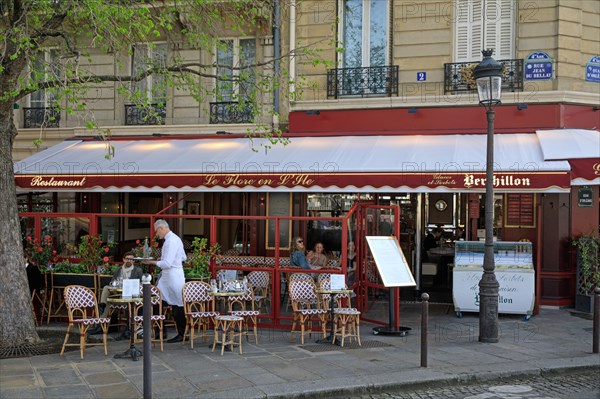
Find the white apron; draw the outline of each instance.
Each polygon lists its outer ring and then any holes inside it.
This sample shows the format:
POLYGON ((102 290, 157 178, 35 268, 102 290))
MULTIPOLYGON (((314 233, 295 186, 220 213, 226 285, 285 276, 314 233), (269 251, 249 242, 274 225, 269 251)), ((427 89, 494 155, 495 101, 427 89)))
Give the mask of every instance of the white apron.
POLYGON ((185 283, 185 279, 182 267, 173 268, 163 269, 161 272, 161 276, 158 282, 158 287, 162 294, 164 302, 165 301, 170 305, 183 306, 182 291, 183 286, 185 283))

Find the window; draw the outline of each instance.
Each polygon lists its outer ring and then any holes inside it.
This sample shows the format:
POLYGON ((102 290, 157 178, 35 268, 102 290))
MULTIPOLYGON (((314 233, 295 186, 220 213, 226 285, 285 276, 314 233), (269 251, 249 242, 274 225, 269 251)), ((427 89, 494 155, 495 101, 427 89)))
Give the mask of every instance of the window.
POLYGON ((220 40, 217 46, 216 55, 216 62, 218 66, 216 73, 219 79, 216 86, 217 90, 216 95, 217 101, 224 102, 238 101, 239 99, 248 100, 254 98, 255 73, 253 68, 243 69, 232 69, 252 65, 256 63, 256 41, 253 37, 248 39, 228 39, 220 40), (233 82, 232 80, 239 78, 239 84, 233 82))
MULTIPOLYGON (((60 117, 60 110, 56 107, 58 88, 49 88, 47 89, 41 89, 29 95, 28 102, 30 107, 24 107, 24 128, 51 127, 59 127, 60 117)), ((33 58, 30 73, 30 85, 53 81, 61 77, 61 70, 59 60, 59 52, 55 49, 47 49, 39 52, 35 58, 33 58)))
MULTIPOLYGON (((167 43, 155 43, 151 45, 136 45, 133 50, 132 67, 133 76, 142 73, 151 67, 162 67, 166 66, 167 58, 167 43)), ((133 97, 136 103, 145 102, 147 101, 156 104, 165 104, 167 95, 166 88, 166 80, 163 75, 155 73, 140 81, 132 84, 133 97)))
POLYGON ((494 49, 494 58, 498 60, 514 58, 514 30, 516 5, 514 0, 455 0, 454 14, 455 28, 454 62, 468 62, 482 60, 481 50, 488 48, 494 49))
POLYGON ((342 58, 342 68, 351 68, 385 66, 388 62, 388 42, 389 4, 388 0, 340 0, 342 4, 342 19, 343 23, 340 35, 340 39, 344 47, 342 58))

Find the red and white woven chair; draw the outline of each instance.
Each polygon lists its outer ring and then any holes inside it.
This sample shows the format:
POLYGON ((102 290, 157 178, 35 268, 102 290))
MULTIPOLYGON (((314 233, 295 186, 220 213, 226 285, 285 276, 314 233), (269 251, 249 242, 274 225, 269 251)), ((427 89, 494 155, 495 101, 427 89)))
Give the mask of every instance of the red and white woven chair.
POLYGON ((265 271, 251 271, 247 276, 248 282, 253 290, 254 296, 254 300, 257 304, 260 310, 263 306, 268 313, 271 310, 267 306, 267 302, 271 303, 270 286, 270 276, 269 272, 265 271))
POLYGON ((190 281, 184 284, 182 291, 184 308, 186 320, 186 326, 183 339, 183 344, 185 344, 185 338, 189 329, 190 333, 190 338, 191 348, 193 349, 195 329, 202 330, 202 336, 206 342, 206 333, 209 325, 219 313, 214 310, 214 303, 213 298, 208 294, 211 289, 209 284, 198 281, 190 281))
POLYGON ((306 281, 312 283, 314 286, 314 280, 311 274, 305 273, 292 273, 287 277, 288 283, 288 298, 285 311, 286 309, 286 312, 291 304, 291 295, 289 295, 289 284, 294 281, 306 281))
MULTIPOLYGON (((350 296, 346 294, 337 294, 333 295, 334 306, 333 311, 333 325, 334 331, 332 331, 333 339, 334 344, 338 334, 341 338, 341 345, 343 348, 344 344, 345 338, 356 338, 359 346, 361 346, 360 338, 359 323, 361 312, 355 308, 342 306, 343 301, 350 304, 350 296)), ((325 293, 322 297, 322 305, 324 309, 330 307, 331 295, 325 293)), ((321 282, 320 286, 321 290, 329 290, 331 286, 330 278, 324 278, 321 282)))
POLYGON ((249 324, 252 323, 255 340, 255 344, 258 344, 257 325, 257 318, 260 312, 259 310, 255 310, 254 305, 255 300, 253 291, 251 287, 248 287, 244 295, 236 296, 228 296, 228 306, 229 314, 233 316, 243 317, 243 327, 247 340, 249 335, 249 324), (250 303, 250 309, 247 309, 247 303, 250 303), (239 310, 235 310, 236 305, 239 305, 239 310))
MULTIPOLYGON (((152 307, 151 322, 151 338, 152 342, 160 342, 160 350, 163 351, 163 326, 165 318, 166 318, 162 310, 162 295, 160 290, 156 285, 151 285, 151 303, 152 307), (158 330, 158 338, 154 333, 158 330)), ((134 306, 134 331, 138 331, 143 325, 143 315, 139 314, 143 308, 143 302, 136 302, 134 306)), ((138 337, 136 332, 134 339, 135 343, 144 341, 143 339, 138 337)))
POLYGON ((328 311, 320 307, 314 282, 303 280, 290 281, 289 288, 289 294, 291 301, 293 312, 293 321, 290 336, 291 341, 295 330, 296 323, 299 322, 301 329, 301 341, 304 345, 304 337, 305 333, 312 334, 312 318, 316 315, 320 323, 323 337, 324 338, 326 334, 326 315, 328 311), (308 321, 308 330, 304 328, 308 321))
POLYGON ((68 313, 69 323, 61 351, 60 355, 63 355, 66 346, 79 346, 81 359, 84 357, 84 350, 86 346, 91 346, 104 345, 104 354, 107 355, 107 331, 110 318, 100 318, 95 294, 92 290, 86 287, 77 285, 71 285, 64 288, 64 302, 68 313), (86 336, 87 330, 98 325, 101 326, 103 334, 103 343, 87 343, 86 336), (77 325, 80 336, 80 340, 78 344, 71 344, 67 343, 73 325, 77 325))

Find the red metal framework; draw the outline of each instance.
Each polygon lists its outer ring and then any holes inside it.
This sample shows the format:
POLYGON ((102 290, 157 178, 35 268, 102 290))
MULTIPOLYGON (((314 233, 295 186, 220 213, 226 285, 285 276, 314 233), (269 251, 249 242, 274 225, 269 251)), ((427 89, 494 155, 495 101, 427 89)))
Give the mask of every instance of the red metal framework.
MULTIPOLYGON (((176 232, 179 219, 194 219, 205 220, 209 225, 209 239, 211 244, 217 243, 219 221, 235 220, 250 221, 273 221, 275 225, 274 266, 244 266, 228 264, 217 265, 214 259, 209 267, 214 278, 219 269, 230 269, 244 272, 257 271, 266 271, 270 273, 271 289, 270 314, 261 314, 261 327, 288 328, 291 320, 291 315, 284 314, 286 310, 282 309, 284 289, 282 292, 282 276, 286 273, 306 272, 306 271, 281 265, 280 259, 288 256, 288 252, 280 249, 283 245, 280 241, 280 227, 282 221, 289 220, 291 224, 312 221, 315 217, 298 216, 292 217, 266 216, 212 215, 188 215, 162 214, 165 209, 157 214, 88 213, 50 213, 32 212, 20 213, 21 217, 29 219, 29 225, 33 224, 33 234, 37 239, 42 237, 42 223, 44 219, 55 220, 61 218, 75 219, 81 224, 89 226, 87 234, 98 234, 101 224, 101 218, 147 218, 150 222, 148 237, 154 237, 154 221, 158 219, 166 219, 176 232)), ((311 270, 310 274, 335 273, 347 274, 347 244, 349 240, 349 220, 356 218, 356 230, 355 237, 357 266, 356 279, 352 287, 357 294, 356 301, 357 307, 366 315, 372 303, 369 299, 377 289, 387 289, 379 282, 369 281, 371 271, 366 267, 373 264, 373 259, 366 245, 365 235, 373 234, 379 219, 367 215, 377 213, 384 209, 395 215, 393 219, 393 230, 395 235, 399 237, 399 206, 384 206, 365 204, 358 201, 344 217, 319 218, 319 220, 338 221, 341 225, 341 247, 340 260, 341 270, 311 270)), ((363 320, 380 325, 387 325, 387 321, 372 319, 363 316, 363 320)), ((399 292, 395 289, 395 309, 399 309, 399 292)), ((399 320, 399 311, 394 319, 399 320)))

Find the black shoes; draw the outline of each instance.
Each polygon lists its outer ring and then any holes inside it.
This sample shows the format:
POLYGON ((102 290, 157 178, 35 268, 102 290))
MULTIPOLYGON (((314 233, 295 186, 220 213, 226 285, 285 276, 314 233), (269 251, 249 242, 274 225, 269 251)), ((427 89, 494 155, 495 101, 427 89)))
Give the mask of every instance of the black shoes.
POLYGON ((167 340, 166 342, 169 343, 175 343, 182 342, 184 337, 178 334, 176 336, 172 338, 167 340))

